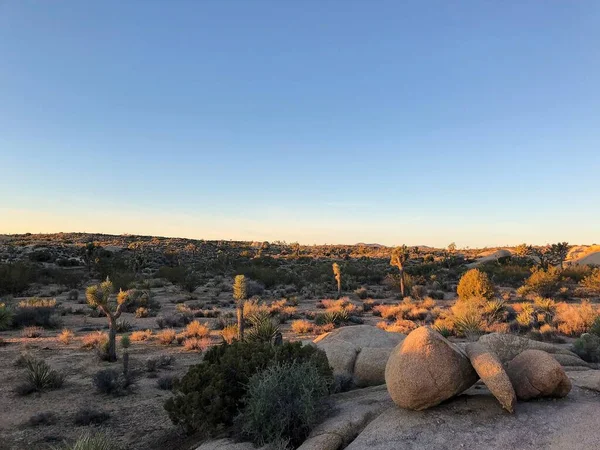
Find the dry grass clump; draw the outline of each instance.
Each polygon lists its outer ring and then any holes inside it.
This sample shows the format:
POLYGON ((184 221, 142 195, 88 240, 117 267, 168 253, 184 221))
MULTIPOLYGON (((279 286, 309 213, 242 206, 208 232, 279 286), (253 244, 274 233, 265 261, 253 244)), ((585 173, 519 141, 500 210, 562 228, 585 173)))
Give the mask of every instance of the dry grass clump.
POLYGON ((271 314, 271 309, 264 302, 259 304, 259 301, 255 299, 249 300, 244 303, 243 307, 243 311, 244 317, 248 317, 260 315, 271 314))
POLYGON ((298 334, 306 334, 312 332, 314 328, 314 325, 309 321, 301 319, 302 320, 297 320, 293 321, 291 325, 292 331, 293 331, 298 334))
POLYGON ((42 336, 44 330, 42 327, 34 326, 28 326, 23 329, 21 333, 22 337, 27 338, 37 338, 42 336))
POLYGON ((193 351, 202 352, 208 349, 211 345, 211 341, 209 337, 204 337, 200 338, 196 337, 188 337, 183 343, 184 349, 187 351, 193 351))
POLYGON ((138 318, 145 318, 149 316, 149 311, 147 308, 143 307, 138 307, 135 312, 135 317, 138 318))
POLYGON ((140 330, 132 332, 130 337, 131 341, 137 342, 149 340, 152 336, 153 332, 149 329, 145 330, 140 330))
POLYGON ((600 311, 585 299, 580 305, 572 305, 564 303, 560 303, 556 305, 556 318, 557 328, 560 333, 571 336, 578 336, 589 331, 597 317, 600 316, 600 311))
POLYGON ((74 337, 74 333, 71 330, 67 329, 63 329, 61 333, 57 336, 57 340, 61 343, 65 345, 67 345, 72 341, 74 337))
POLYGON ((184 333, 188 338, 200 338, 207 337, 210 333, 210 329, 205 325, 196 320, 194 320, 186 326, 184 333))
POLYGON ((348 315, 357 315, 363 312, 358 307, 350 302, 348 297, 344 297, 336 300, 332 299, 325 299, 321 300, 317 306, 319 308, 323 308, 327 311, 331 312, 344 313, 348 315))
POLYGON ((232 324, 224 327, 220 332, 220 334, 223 340, 228 344, 234 343, 232 342, 237 339, 238 335, 238 328, 236 324, 232 324))
POLYGON ((156 336, 160 344, 165 345, 171 345, 176 339, 177 332, 173 329, 165 329, 158 332, 156 336))
POLYGON ((82 348, 89 349, 99 348, 105 345, 108 341, 108 334, 100 331, 95 331, 83 336, 82 341, 82 348))
POLYGON ((19 302, 18 305, 19 308, 52 308, 56 306, 56 299, 33 297, 19 302))
POLYGON ((392 332, 396 332, 406 334, 408 334, 419 326, 413 322, 409 320, 399 319, 391 324, 385 321, 381 321, 376 324, 377 327, 385 331, 392 332))

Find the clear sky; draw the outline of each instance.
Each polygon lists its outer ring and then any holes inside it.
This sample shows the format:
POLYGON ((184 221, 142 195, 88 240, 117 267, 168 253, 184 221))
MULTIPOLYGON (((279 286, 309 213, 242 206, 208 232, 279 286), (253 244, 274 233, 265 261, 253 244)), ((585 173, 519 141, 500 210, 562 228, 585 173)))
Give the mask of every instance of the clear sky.
POLYGON ((379 242, 384 244, 477 246, 566 241, 573 243, 600 243, 600 1, 488 1, 224 0, 52 1, 0 0, 0 233, 76 231, 143 234, 214 239, 281 240, 315 243, 379 242))

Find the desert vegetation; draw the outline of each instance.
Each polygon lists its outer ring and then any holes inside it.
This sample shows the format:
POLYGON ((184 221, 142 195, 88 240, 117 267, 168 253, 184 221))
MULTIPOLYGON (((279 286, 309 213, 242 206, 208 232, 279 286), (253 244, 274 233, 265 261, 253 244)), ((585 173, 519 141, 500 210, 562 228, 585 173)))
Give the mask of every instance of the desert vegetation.
POLYGON ((469 342, 494 331, 562 345, 593 365, 600 361, 600 267, 576 262, 567 243, 537 247, 522 245, 514 248, 467 250, 451 245, 443 249, 403 246, 391 248, 376 245, 312 246, 274 242, 201 241, 137 236, 60 234, 3 236, 0 245, 0 346, 4 361, 15 361, 2 366, 3 398, 25 405, 2 419, 8 424, 0 437, 7 442, 17 442, 18 427, 28 427, 27 448, 47 448, 50 437, 59 435, 61 446, 96 440, 125 448, 174 448, 194 436, 198 440, 224 434, 262 444, 279 441, 294 449, 323 417, 329 393, 351 386, 346 381, 334 379, 324 353, 304 344, 331 330, 363 324, 372 325, 389 332, 407 334, 425 324, 455 342, 469 342), (153 425, 144 434, 127 425, 146 421, 153 425), (98 425, 110 433, 97 434, 98 425))

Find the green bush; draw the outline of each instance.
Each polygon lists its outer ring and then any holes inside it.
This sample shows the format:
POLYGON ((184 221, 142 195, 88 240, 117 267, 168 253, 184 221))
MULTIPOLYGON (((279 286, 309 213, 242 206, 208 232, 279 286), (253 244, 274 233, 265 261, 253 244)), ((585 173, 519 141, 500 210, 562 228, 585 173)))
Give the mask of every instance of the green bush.
POLYGON ((554 267, 550 267, 546 270, 535 267, 523 286, 518 289, 519 295, 526 295, 532 293, 545 298, 550 298, 554 296, 559 288, 560 276, 560 271, 554 267))
POLYGON ((489 279, 486 273, 476 269, 471 269, 462 276, 457 287, 457 292, 460 299, 467 300, 474 298, 478 298, 493 299, 495 292, 494 286, 489 279))
POLYGON ((528 264, 516 263, 512 262, 508 264, 499 264, 496 262, 490 262, 479 265, 479 270, 485 272, 495 285, 505 285, 513 287, 519 287, 528 278, 531 273, 530 269, 533 263, 530 259, 528 264))
POLYGON ((9 294, 18 294, 28 288, 29 284, 35 282, 37 275, 36 267, 33 265, 20 262, 15 263, 0 263, 0 295, 9 294))
POLYGON ((234 342, 213 347, 207 351, 202 362, 190 368, 187 373, 174 388, 174 396, 165 402, 165 407, 173 423, 183 426, 188 432, 198 432, 202 435, 209 436, 232 424, 234 418, 243 407, 248 381, 255 374, 276 363, 311 362, 316 366, 320 374, 329 379, 332 375, 325 353, 312 346, 303 346, 298 342, 291 343, 287 342, 280 346, 273 346, 269 344, 246 342, 234 342))
POLYGON ((130 376, 116 369, 102 369, 93 376, 93 383, 99 393, 107 394, 115 396, 120 396, 128 393, 128 388, 132 385, 132 380, 130 376))
POLYGON ((59 328, 61 324, 59 313, 55 299, 48 299, 34 297, 20 302, 14 312, 12 319, 13 327, 17 327, 38 326, 46 328, 59 328))
POLYGON ((596 295, 600 296, 600 268, 595 268, 592 272, 581 281, 581 285, 587 289, 592 293, 596 295))
POLYGON ((241 432, 242 437, 247 438, 260 446, 277 441, 286 441, 295 447, 301 444, 311 430, 323 416, 323 400, 329 391, 330 379, 323 377, 314 364, 307 362, 300 363, 295 362, 274 365, 254 375, 249 379, 244 411, 237 419, 241 432))
POLYGON ((589 333, 581 334, 581 337, 576 340, 573 346, 573 351, 584 360, 589 362, 596 363, 600 362, 600 336, 593 334, 589 333))
POLYGON ((11 326, 13 321, 13 314, 11 310, 3 303, 0 303, 0 331, 8 330, 11 326))

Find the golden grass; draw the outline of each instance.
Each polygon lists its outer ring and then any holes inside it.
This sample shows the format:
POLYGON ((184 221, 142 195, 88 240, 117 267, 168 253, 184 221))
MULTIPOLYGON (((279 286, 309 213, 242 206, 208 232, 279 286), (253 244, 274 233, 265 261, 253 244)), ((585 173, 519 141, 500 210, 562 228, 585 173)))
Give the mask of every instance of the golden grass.
POLYGON ((57 339, 61 344, 68 345, 72 341, 74 337, 74 333, 70 330, 65 328, 58 334, 57 339))
POLYGON ((103 345, 108 341, 108 334, 100 331, 95 331, 83 336, 82 341, 82 347, 86 349, 91 349, 99 347, 103 345))
POLYGON ((184 349, 187 351, 195 351, 202 352, 210 347, 211 341, 209 337, 201 337, 203 338, 195 337, 188 337, 183 343, 184 349))
POLYGON ((560 303, 556 305, 557 314, 556 312, 555 322, 560 333, 571 336, 578 336, 588 331, 600 313, 599 309, 586 300, 583 300, 580 305, 572 305, 564 303, 560 303))
POLYGON ((194 337, 199 338, 207 337, 210 333, 210 329, 205 325, 196 320, 194 320, 187 325, 184 333, 189 339, 194 337))
POLYGON ((153 333, 152 330, 148 329, 146 330, 140 330, 132 332, 131 335, 130 339, 135 342, 146 341, 150 339, 153 333))
POLYGON ((238 335, 238 329, 237 325, 233 324, 231 325, 225 326, 220 332, 220 334, 222 338, 227 344, 231 344, 233 341, 237 339, 238 335))
POLYGON ((158 332, 156 336, 160 344, 165 345, 171 345, 176 339, 177 332, 173 329, 165 329, 158 332))
POLYGON ((291 327, 293 332, 300 334, 305 334, 309 333, 314 330, 314 325, 309 321, 301 319, 302 320, 296 320, 291 323, 291 327))

